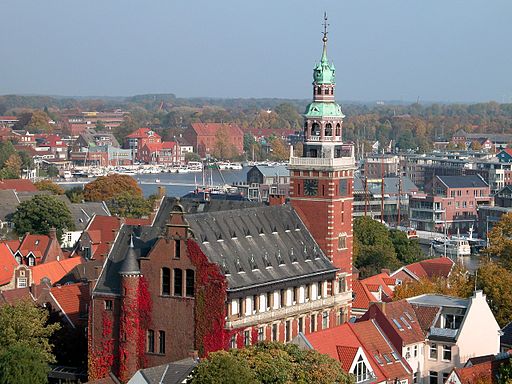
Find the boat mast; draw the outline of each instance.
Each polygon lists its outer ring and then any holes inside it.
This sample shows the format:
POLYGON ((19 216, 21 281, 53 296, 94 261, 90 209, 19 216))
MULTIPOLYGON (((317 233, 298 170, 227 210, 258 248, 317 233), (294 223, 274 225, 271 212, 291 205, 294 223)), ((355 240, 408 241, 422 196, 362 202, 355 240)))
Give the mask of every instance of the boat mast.
POLYGON ((398 178, 399 176, 398 185, 398 197, 397 216, 397 228, 400 227, 401 221, 401 213, 400 209, 401 199, 401 173, 399 172, 398 178))
POLYGON ((381 159, 381 223, 384 223, 384 154, 383 152, 381 159))

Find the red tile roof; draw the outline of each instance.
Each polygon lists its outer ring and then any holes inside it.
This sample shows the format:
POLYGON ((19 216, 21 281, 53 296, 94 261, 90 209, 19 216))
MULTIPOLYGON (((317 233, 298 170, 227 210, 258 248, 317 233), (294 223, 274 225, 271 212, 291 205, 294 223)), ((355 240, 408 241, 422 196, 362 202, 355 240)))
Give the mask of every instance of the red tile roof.
POLYGON ((61 279, 72 269, 77 265, 81 264, 85 261, 80 257, 74 257, 65 260, 59 261, 54 261, 45 263, 31 267, 32 273, 32 279, 34 284, 38 285, 43 278, 48 278, 52 284, 56 283, 61 279))
POLYGON ((347 372, 349 371, 359 348, 358 347, 346 346, 337 346, 338 358, 338 359, 341 363, 343 369, 347 372))
POLYGON ((437 316, 441 308, 435 306, 411 305, 416 315, 416 317, 421 328, 425 332, 427 332, 433 324, 433 323, 437 316))
POLYGON ((77 283, 61 286, 51 287, 50 292, 57 304, 65 315, 76 328, 80 323, 80 314, 85 312, 86 305, 90 302, 90 296, 88 284, 77 283))
POLYGON ((130 138, 146 138, 151 136, 147 134, 151 131, 153 132, 152 137, 160 138, 161 136, 156 133, 149 128, 145 127, 141 127, 143 128, 140 128, 130 134, 125 137, 130 138))
POLYGON ((10 290, 6 290, 1 292, 1 295, 6 304, 14 304, 19 301, 22 300, 29 300, 34 301, 34 298, 31 293, 29 288, 27 287, 25 288, 18 288, 10 290))
POLYGON ((353 290, 355 294, 355 298, 353 304, 353 308, 368 309, 370 303, 377 301, 377 297, 372 292, 379 293, 379 286, 382 290, 382 294, 381 301, 390 301, 393 296, 394 292, 392 288, 397 284, 396 279, 392 278, 385 272, 364 279, 353 282, 353 290))
POLYGON ((0 285, 4 285, 10 282, 13 278, 14 270, 18 264, 15 259, 8 246, 4 243, 0 243, 0 285))
POLYGON ((23 256, 27 256, 30 252, 37 258, 42 258, 46 251, 50 242, 50 237, 46 235, 28 234, 22 239, 22 241, 18 250, 23 256))
POLYGON ((176 142, 171 142, 165 141, 161 143, 162 145, 162 149, 172 149, 176 146, 176 142))
POLYGON ((468 360, 465 367, 461 368, 455 368, 454 371, 462 384, 487 383, 497 383, 499 382, 497 378, 500 367, 505 364, 510 364, 510 355, 504 354, 502 355, 496 355, 483 356, 480 358, 475 358, 468 360))
MULTIPOLYGON (((105 255, 108 253, 116 235, 116 231, 121 227, 121 221, 119 218, 112 216, 102 216, 96 215, 90 222, 88 227, 85 231, 91 239, 92 245, 91 253, 92 257, 101 255, 105 255)), ((133 225, 140 224, 138 223, 133 225)))
POLYGON ((191 125, 192 129, 196 132, 197 135, 204 136, 214 136, 217 132, 219 130, 223 128, 227 129, 229 135, 238 136, 243 136, 243 132, 238 126, 238 125, 222 123, 192 123, 191 125))
POLYGON ((444 257, 438 257, 440 258, 429 259, 407 265, 392 274, 392 276, 402 269, 406 271, 410 275, 417 280, 423 278, 444 277, 448 277, 455 263, 450 258, 444 257))
POLYGON ((354 280, 352 286, 354 298, 352 305, 352 308, 357 309, 368 309, 370 302, 376 301, 375 296, 368 290, 367 286, 363 284, 360 280, 354 280))
POLYGON ((11 190, 9 189, 15 190, 18 192, 33 192, 37 191, 37 189, 31 181, 27 179, 2 179, 4 180, 0 180, 0 190, 11 190))
POLYGON ((143 226, 147 225, 151 225, 151 219, 147 218, 125 218, 125 224, 128 225, 139 225, 143 226))

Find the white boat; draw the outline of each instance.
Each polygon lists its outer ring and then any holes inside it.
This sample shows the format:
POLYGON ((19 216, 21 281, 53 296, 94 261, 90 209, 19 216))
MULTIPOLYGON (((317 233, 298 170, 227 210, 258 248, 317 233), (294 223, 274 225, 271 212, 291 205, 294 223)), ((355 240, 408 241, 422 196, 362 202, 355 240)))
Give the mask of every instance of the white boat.
POLYGON ((467 256, 471 255, 471 248, 469 244, 468 240, 460 237, 452 237, 448 238, 438 238, 434 240, 432 244, 435 250, 440 253, 445 254, 445 252, 447 256, 467 256))
POLYGON ((201 172, 203 169, 203 165, 201 162, 193 161, 189 161, 187 164, 187 168, 188 168, 190 172, 201 172))
POLYGON ((156 183, 160 183, 161 180, 158 178, 156 179, 155 180, 156 183))

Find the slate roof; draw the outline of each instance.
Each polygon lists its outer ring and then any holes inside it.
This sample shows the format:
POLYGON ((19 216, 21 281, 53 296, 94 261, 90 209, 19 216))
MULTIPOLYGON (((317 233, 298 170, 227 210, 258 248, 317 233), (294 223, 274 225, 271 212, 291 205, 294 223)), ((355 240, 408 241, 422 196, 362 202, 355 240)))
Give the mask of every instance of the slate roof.
POLYGON ((484 188, 489 186, 485 181, 480 175, 451 176, 441 176, 435 175, 446 187, 451 188, 484 188))
POLYGON ((336 271, 319 247, 294 210, 289 205, 282 205, 191 215, 186 217, 200 247, 209 260, 219 265, 226 275, 229 290, 237 290, 287 279, 291 279, 336 271))
POLYGON ((268 166, 257 165, 253 167, 256 168, 262 175, 266 177, 285 176, 289 176, 290 172, 286 165, 268 166))
POLYGON ((167 364, 144 369, 138 371, 147 384, 181 384, 190 374, 198 363, 199 362, 191 358, 188 358, 167 364))
POLYGON ((509 347, 512 347, 512 322, 510 322, 502 328, 502 334, 500 340, 500 344, 505 345, 509 347))
MULTIPOLYGON (((384 194, 398 195, 399 177, 384 177, 384 194)), ((410 178, 405 176, 401 178, 401 193, 405 194, 417 192, 420 190, 419 189, 410 178)), ((364 179, 359 176, 354 176, 354 193, 364 193, 365 188, 364 185, 364 179)), ((375 195, 381 195, 381 186, 380 182, 372 182, 368 181, 368 188, 369 192, 375 195)))
MULTIPOLYGON (((252 208, 242 208, 251 205, 246 202, 227 201, 213 201, 205 203, 185 199, 180 202, 184 206, 185 217, 188 222, 198 244, 210 261, 217 263, 225 274, 228 285, 228 291, 236 295, 237 291, 286 280, 310 278, 315 281, 325 279, 327 274, 334 276, 336 269, 322 252, 294 210, 287 205, 252 208)), ((120 294, 120 267, 127 254, 130 242, 130 237, 136 228, 125 224, 120 230, 95 288, 95 293, 112 294, 120 294)), ((176 199, 166 197, 163 201, 153 225, 137 228, 137 233, 134 237, 134 251, 138 258, 146 256, 164 229, 176 199)))
POLYGON ((5 221, 9 220, 10 216, 15 212, 18 205, 19 201, 14 190, 0 190, 0 220, 5 221))

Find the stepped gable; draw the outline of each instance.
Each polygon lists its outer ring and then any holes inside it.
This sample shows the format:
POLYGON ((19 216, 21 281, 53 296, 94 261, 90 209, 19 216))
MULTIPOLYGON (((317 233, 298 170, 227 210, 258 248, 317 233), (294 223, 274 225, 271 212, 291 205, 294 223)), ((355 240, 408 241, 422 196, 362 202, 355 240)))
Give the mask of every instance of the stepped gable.
POLYGON ((282 205, 189 215, 186 216, 196 240, 204 254, 213 262, 219 265, 226 276, 229 292, 291 279, 312 277, 325 273, 333 273, 333 278, 336 270, 324 254, 302 222, 294 209, 286 205, 282 205))
MULTIPOLYGON (((113 294, 120 294, 120 277, 119 273, 122 263, 128 252, 131 235, 133 234, 134 251, 137 258, 146 257, 160 235, 163 235, 173 206, 178 201, 176 198, 166 197, 161 204, 156 217, 152 226, 143 226, 123 225, 120 229, 103 268, 94 291, 98 293, 113 294)), ((193 213, 199 211, 205 212, 218 211, 223 211, 237 207, 244 207, 249 202, 227 201, 220 201, 218 200, 206 202, 189 199, 183 199, 180 202, 186 212, 193 213)))

